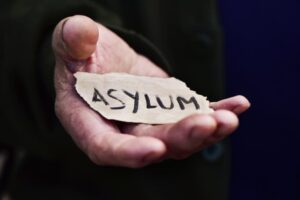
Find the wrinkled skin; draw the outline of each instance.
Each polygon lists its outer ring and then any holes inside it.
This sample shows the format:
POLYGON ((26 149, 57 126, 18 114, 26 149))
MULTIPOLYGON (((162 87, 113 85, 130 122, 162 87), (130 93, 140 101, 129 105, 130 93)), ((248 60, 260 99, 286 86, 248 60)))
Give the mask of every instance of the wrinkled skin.
POLYGON ((123 72, 139 75, 162 77, 169 77, 164 71, 142 55, 138 54, 113 32, 85 16, 72 16, 61 21, 54 30, 52 43, 56 58, 55 77, 56 100, 55 105, 56 114, 64 127, 81 150, 85 152, 90 159, 98 165, 119 166, 138 168, 167 159, 183 159, 204 148, 221 140, 232 133, 238 127, 238 119, 237 115, 247 110, 250 105, 247 99, 241 95, 211 103, 211 107, 217 110, 211 114, 194 114, 174 124, 154 125, 123 123, 107 120, 89 108, 76 93, 74 89, 75 80, 72 74, 78 71, 82 71, 94 73, 123 72))

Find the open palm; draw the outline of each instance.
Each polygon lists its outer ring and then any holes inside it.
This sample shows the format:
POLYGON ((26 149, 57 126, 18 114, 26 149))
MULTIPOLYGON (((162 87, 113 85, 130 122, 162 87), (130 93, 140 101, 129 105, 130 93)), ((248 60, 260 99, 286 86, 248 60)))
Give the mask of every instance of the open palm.
POLYGON ((74 88, 75 80, 73 76, 73 72, 82 71, 96 73, 123 72, 138 75, 164 77, 168 76, 164 71, 142 55, 138 54, 113 32, 101 25, 84 16, 74 16, 62 20, 57 26, 53 35, 53 48, 56 56, 55 77, 56 100, 55 105, 56 113, 63 126, 80 148, 89 156, 91 160, 100 165, 123 166, 137 168, 169 158, 179 159, 184 158, 210 145, 219 141, 234 131, 238 125, 238 119, 236 115, 248 109, 249 103, 243 96, 237 96, 210 104, 217 111, 212 114, 198 114, 192 115, 174 124, 154 125, 123 123, 105 119, 99 114, 93 111, 77 94, 74 88))

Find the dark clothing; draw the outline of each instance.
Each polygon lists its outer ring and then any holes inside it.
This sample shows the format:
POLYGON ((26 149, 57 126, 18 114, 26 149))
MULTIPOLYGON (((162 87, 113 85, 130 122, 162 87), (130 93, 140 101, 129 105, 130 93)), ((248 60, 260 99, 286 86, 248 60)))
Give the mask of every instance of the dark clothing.
POLYGON ((0 22, 5 31, 1 33, 0 51, 1 65, 0 91, 2 95, 1 101, 2 109, 0 113, 2 128, 0 142, 14 149, 16 157, 15 169, 9 183, 9 189, 14 199, 119 199, 123 198, 152 200, 173 199, 227 199, 227 195, 229 171, 229 150, 225 141, 182 161, 166 161, 137 170, 112 167, 99 167, 90 162, 75 145, 60 125, 54 113, 54 100, 53 77, 54 60, 51 49, 51 34, 56 24, 65 17, 76 14, 87 15, 112 29, 126 41, 138 52, 145 55, 160 66, 168 70, 175 76, 185 81, 190 87, 213 100, 221 98, 223 79, 222 73, 221 40, 221 34, 217 19, 215 0, 199 1, 174 1, 168 0, 164 1, 152 0, 139 1, 135 0, 91 1, 75 0, 63 1, 51 0, 16 1, 6 1, 4 6, 0 7, 0 22), (155 46, 139 34, 145 35, 168 57, 169 65, 155 46))

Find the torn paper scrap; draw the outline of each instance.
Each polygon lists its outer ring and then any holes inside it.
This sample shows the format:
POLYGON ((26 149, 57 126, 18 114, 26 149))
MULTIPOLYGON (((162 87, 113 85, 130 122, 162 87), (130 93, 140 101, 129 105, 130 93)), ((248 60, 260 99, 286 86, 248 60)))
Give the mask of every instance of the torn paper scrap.
POLYGON ((118 73, 96 74, 82 72, 78 72, 74 75, 77 79, 75 87, 78 93, 87 103, 91 108, 98 112, 107 119, 116 120, 127 122, 139 123, 156 124, 174 123, 193 113, 209 113, 214 111, 209 106, 209 101, 207 101, 206 97, 199 95, 194 91, 192 91, 187 87, 185 83, 175 78, 163 78, 139 76, 132 75, 124 73, 118 73))

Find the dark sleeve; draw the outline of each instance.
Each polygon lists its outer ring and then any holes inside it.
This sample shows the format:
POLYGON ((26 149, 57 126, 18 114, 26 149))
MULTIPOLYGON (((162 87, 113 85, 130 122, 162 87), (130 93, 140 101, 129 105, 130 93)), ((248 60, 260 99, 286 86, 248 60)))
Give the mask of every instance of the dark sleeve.
POLYGON ((111 28, 133 47, 136 51, 143 54, 160 66, 167 68, 167 64, 155 47, 146 39, 132 31, 127 31, 122 28, 122 23, 118 16, 99 4, 89 1, 71 0, 73 1, 42 0, 38 1, 33 0, 29 1, 14 1, 14 3, 7 3, 5 9, 5 13, 1 12, 1 25, 5 27, 5 31, 1 33, 1 80, 0 90, 1 94, 0 104, 2 107, 0 116, 2 127, 0 138, 0 143, 21 148, 40 154, 54 154, 57 152, 62 153, 60 147, 72 146, 71 142, 56 118, 54 111, 54 94, 53 81, 54 59, 51 47, 51 38, 52 32, 56 24, 62 19, 68 16, 79 14, 86 15, 99 22, 111 28))

